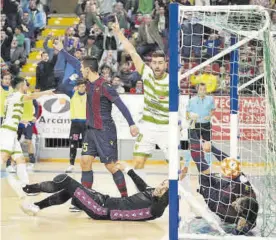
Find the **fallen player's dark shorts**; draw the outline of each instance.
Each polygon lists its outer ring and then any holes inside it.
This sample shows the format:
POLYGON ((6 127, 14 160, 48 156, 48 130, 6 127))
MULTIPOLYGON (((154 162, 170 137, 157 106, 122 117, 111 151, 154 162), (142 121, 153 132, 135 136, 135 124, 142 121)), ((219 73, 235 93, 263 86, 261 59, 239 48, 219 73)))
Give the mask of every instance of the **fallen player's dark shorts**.
POLYGON ((83 139, 82 155, 87 155, 95 157, 97 156, 99 157, 101 162, 106 164, 108 163, 115 162, 118 160, 117 139, 117 135, 115 123, 113 121, 111 122, 105 123, 102 130, 91 128, 87 128, 84 140, 83 139))
POLYGON ((25 139, 30 140, 32 140, 33 130, 33 126, 32 124, 28 124, 27 127, 21 127, 19 126, 18 130, 17 134, 18 132, 18 139, 20 139, 22 135, 22 133, 25 137, 25 139))
POLYGON ((77 141, 81 140, 80 139, 80 135, 83 141, 83 139, 84 139, 86 127, 86 123, 84 122, 76 122, 72 121, 71 123, 70 134, 70 140, 77 141))
POLYGON ((108 196, 106 194, 106 196, 91 189, 88 189, 80 185, 75 191, 71 201, 72 205, 73 205, 84 211, 85 213, 93 219, 98 220, 105 220, 110 219, 110 214, 108 209, 104 207, 106 199, 108 196))
POLYGON ((202 139, 206 141, 210 141, 211 139, 211 123, 209 122, 207 123, 196 123, 195 125, 195 129, 190 129, 189 132, 189 137, 190 139, 192 135, 191 132, 193 132, 191 131, 196 132, 196 133, 199 140, 202 136, 202 139))

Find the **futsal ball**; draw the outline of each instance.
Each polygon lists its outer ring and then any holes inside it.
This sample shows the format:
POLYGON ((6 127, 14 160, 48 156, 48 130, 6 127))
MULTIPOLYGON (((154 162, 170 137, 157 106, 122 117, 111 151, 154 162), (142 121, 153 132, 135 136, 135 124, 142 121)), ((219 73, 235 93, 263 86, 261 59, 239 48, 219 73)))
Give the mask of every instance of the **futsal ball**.
POLYGON ((233 179, 239 176, 241 172, 241 163, 237 160, 233 158, 227 157, 229 158, 225 158, 222 162, 221 160, 221 167, 222 175, 225 177, 233 179))

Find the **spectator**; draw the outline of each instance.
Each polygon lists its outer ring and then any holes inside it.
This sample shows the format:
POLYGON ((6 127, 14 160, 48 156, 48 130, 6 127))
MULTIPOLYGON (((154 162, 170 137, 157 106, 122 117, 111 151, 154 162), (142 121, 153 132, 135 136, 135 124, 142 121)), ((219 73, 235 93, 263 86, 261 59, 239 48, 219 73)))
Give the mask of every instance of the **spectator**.
POLYGON ((157 24, 158 30, 159 32, 162 37, 166 37, 167 36, 166 31, 166 30, 168 26, 168 20, 165 15, 165 8, 161 6, 158 10, 155 17, 156 20, 158 25, 157 24))
POLYGON ((112 76, 113 74, 111 66, 107 64, 103 64, 100 69, 101 76, 106 80, 104 81, 111 83, 112 76))
POLYGON ((8 27, 9 26, 13 29, 20 24, 20 17, 18 11, 18 7, 20 3, 20 0, 12 0, 14 1, 8 0, 4 0, 3 3, 3 12, 6 16, 7 20, 8 27))
POLYGON ((10 71, 11 69, 12 74, 16 75, 19 73, 20 69, 26 62, 26 53, 23 47, 18 46, 18 43, 16 39, 13 39, 10 46, 8 46, 7 56, 4 57, 6 57, 5 62, 8 62, 10 66, 10 71))
POLYGON ((134 28, 136 28, 138 30, 140 26, 143 22, 143 17, 142 13, 138 12, 136 15, 134 22, 134 28))
POLYGON ((77 38, 74 37, 75 33, 74 28, 72 27, 68 27, 65 33, 64 44, 65 50, 71 53, 72 55, 74 50, 73 47, 74 49, 74 42, 75 42, 77 38))
POLYGON ((125 30, 128 29, 129 29, 129 25, 130 19, 128 16, 128 14, 124 8, 123 4, 120 2, 116 3, 115 6, 114 11, 119 23, 120 28, 125 30))
POLYGON ((115 75, 112 80, 112 87, 120 94, 121 94, 125 93, 125 89, 121 86, 123 86, 123 84, 118 75, 115 75))
POLYGON ((204 45, 207 49, 207 51, 203 58, 205 59, 205 60, 210 58, 218 54, 219 52, 219 47, 221 44, 221 42, 218 35, 216 34, 211 34, 208 39, 204 43, 204 45))
POLYGON ((81 23, 77 25, 76 32, 75 36, 78 37, 81 44, 84 45, 86 44, 88 32, 84 23, 81 23))
POLYGON ((46 24, 46 18, 45 13, 38 10, 37 7, 36 2, 32 0, 31 0, 29 4, 29 8, 27 10, 29 14, 30 19, 34 27, 35 37, 45 28, 46 24))
POLYGON ((103 0, 99 1, 99 11, 100 15, 106 16, 107 15, 113 12, 113 8, 116 3, 116 0, 103 0))
MULTIPOLYGON (((73 81, 77 80, 81 75, 80 69, 78 68, 79 69, 74 68, 74 66, 69 63, 71 62, 66 62, 65 69, 64 78, 63 76, 62 84, 64 84, 70 80, 73 81)), ((74 55, 74 57, 78 59, 79 60, 81 60, 82 56, 82 52, 81 49, 76 49, 74 55)))
POLYGON ((139 0, 138 3, 138 11, 142 13, 143 14, 151 14, 153 10, 153 6, 154 4, 153 0, 139 0))
POLYGON ((48 89, 56 88, 56 83, 54 73, 54 67, 56 63, 57 59, 57 55, 54 55, 51 61, 49 61, 49 57, 47 52, 43 52, 41 55, 41 60, 38 64, 36 68, 36 86, 35 88, 41 91, 50 90, 48 89))
POLYGON ((10 61, 10 49, 11 43, 13 39, 13 35, 12 30, 11 28, 8 28, 7 31, 1 30, 1 58, 6 62, 10 61))
POLYGON ((137 3, 136 5, 137 1, 135 0, 126 0, 125 5, 125 10, 127 11, 129 19, 130 18, 132 18, 132 15, 136 12, 137 8, 137 3))
POLYGON ((149 15, 145 15, 144 18, 144 22, 140 27, 138 31, 137 47, 137 51, 141 57, 152 51, 154 51, 158 49, 158 48, 164 51, 164 46, 163 41, 158 31, 157 22, 156 20, 152 20, 151 16, 149 15))
POLYGON ((129 92, 132 87, 136 85, 135 84, 138 80, 142 79, 141 78, 137 71, 131 71, 131 65, 129 61, 126 62, 121 64, 120 69, 119 76, 124 85, 123 85, 124 87, 126 92, 129 92))
POLYGON ((22 35, 22 28, 21 26, 17 26, 15 29, 15 33, 14 35, 17 41, 18 45, 18 47, 24 47, 24 45, 25 37, 23 33, 22 35))
POLYGON ((97 59, 98 59, 99 62, 101 55, 101 51, 95 43, 95 41, 96 37, 93 35, 89 35, 87 41, 86 45, 85 46, 85 56, 93 57, 97 59))
POLYGON ((56 51, 54 45, 55 47, 55 42, 59 40, 55 38, 53 40, 53 48, 50 48, 48 45, 49 40, 54 36, 52 32, 51 31, 45 39, 43 45, 45 51, 48 55, 49 59, 49 61, 51 61, 54 55, 54 54, 58 54, 58 51, 56 51))
POLYGON ((143 94, 144 92, 143 85, 143 81, 141 80, 137 80, 135 87, 136 88, 131 88, 130 91, 130 93, 135 94, 143 94))
POLYGON ((212 74, 212 69, 210 65, 209 65, 205 67, 203 74, 201 74, 194 78, 194 80, 191 80, 191 84, 193 85, 204 84, 206 88, 207 93, 211 93, 216 91, 218 87, 218 77, 212 74))
POLYGON ((105 64, 111 67, 112 72, 117 72, 118 68, 117 53, 116 51, 108 50, 103 53, 102 58, 99 65, 100 67, 105 64))
POLYGON ((189 61, 192 55, 192 49, 194 52, 194 54, 198 63, 199 62, 201 61, 201 50, 202 42, 203 30, 203 26, 199 24, 196 23, 196 19, 193 19, 191 15, 187 15, 181 27, 184 34, 183 35, 183 45, 182 52, 184 59, 184 61, 189 61))
POLYGON ((113 23, 115 22, 115 18, 114 15, 108 15, 107 18, 107 26, 103 25, 103 24, 97 16, 96 18, 95 12, 95 8, 94 11, 94 16, 93 14, 96 23, 103 33, 103 50, 118 50, 119 42, 119 41, 116 36, 114 36, 112 28, 113 23))
POLYGON ((24 36, 25 36, 25 47, 26 53, 28 56, 31 50, 32 42, 33 44, 35 40, 34 37, 34 31, 35 31, 33 23, 31 22, 29 18, 29 14, 28 12, 24 12, 22 16, 21 23, 22 28, 24 36))

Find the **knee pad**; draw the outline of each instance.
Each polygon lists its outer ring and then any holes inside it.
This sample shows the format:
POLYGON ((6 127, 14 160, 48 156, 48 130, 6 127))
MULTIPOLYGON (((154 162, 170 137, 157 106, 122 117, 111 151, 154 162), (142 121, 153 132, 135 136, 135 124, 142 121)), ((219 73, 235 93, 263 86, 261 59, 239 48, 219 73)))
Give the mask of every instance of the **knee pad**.
POLYGON ((70 177, 66 174, 61 174, 57 175, 56 177, 54 177, 53 181, 56 183, 60 183, 65 181, 68 177, 69 178, 70 177))

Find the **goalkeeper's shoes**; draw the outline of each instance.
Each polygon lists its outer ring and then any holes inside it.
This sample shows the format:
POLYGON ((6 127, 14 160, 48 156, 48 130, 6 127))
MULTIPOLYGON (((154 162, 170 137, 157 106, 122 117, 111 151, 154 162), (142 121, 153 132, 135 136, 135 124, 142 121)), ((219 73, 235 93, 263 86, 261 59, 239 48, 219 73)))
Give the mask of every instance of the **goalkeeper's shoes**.
POLYGON ((26 202, 22 202, 20 206, 20 207, 24 213, 25 213, 30 216, 34 216, 37 215, 37 214, 40 210, 40 208, 36 205, 32 203, 26 202))
POLYGON ((10 173, 16 173, 16 166, 9 165, 6 169, 7 172, 10 173))
POLYGON ((65 171, 65 173, 72 173, 74 169, 74 165, 70 165, 65 171))

